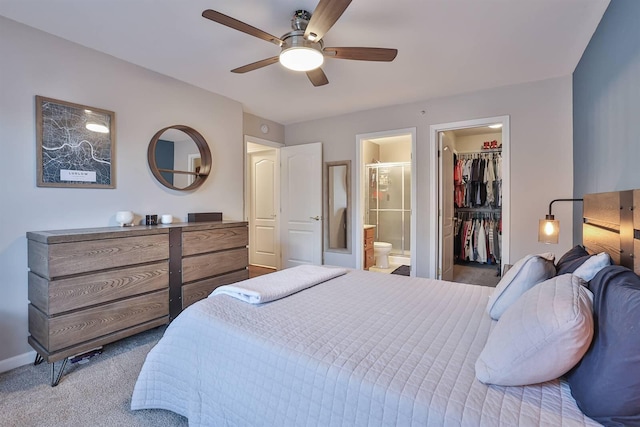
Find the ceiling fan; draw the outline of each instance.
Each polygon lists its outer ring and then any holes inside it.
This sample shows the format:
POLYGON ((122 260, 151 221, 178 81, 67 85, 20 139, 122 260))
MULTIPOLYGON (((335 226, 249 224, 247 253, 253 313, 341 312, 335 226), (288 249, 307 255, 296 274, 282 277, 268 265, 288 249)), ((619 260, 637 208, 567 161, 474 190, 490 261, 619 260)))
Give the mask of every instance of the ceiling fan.
POLYGON ((275 44, 282 48, 279 55, 265 59, 231 70, 235 73, 246 73, 279 62, 284 66, 292 70, 305 72, 311 82, 315 86, 327 85, 328 80, 321 67, 325 57, 329 58, 389 62, 394 60, 397 54, 397 49, 361 47, 325 47, 322 39, 327 32, 336 22, 350 4, 352 0, 320 0, 313 13, 303 10, 297 10, 291 20, 292 30, 281 37, 276 37, 252 26, 216 11, 208 9, 203 12, 202 16, 215 22, 275 44))

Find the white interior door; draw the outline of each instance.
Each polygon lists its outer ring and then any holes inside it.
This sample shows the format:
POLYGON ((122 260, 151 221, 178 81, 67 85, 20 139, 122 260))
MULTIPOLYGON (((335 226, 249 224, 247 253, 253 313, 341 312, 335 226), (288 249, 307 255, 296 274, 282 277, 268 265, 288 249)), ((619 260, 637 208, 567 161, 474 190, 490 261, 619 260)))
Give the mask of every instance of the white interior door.
POLYGON ((273 268, 277 268, 278 230, 276 209, 278 205, 276 186, 278 172, 276 150, 268 150, 250 154, 250 201, 249 258, 250 264, 273 268))
POLYGON ((439 179, 440 183, 439 188, 440 222, 441 226, 440 256, 439 279, 453 281, 454 229, 453 219, 454 215, 454 197, 453 151, 452 144, 445 132, 439 132, 440 146, 440 162, 439 166, 440 174, 439 179))
POLYGON ((322 143, 317 143, 285 147, 280 150, 281 162, 281 231, 282 269, 304 264, 322 265, 322 143))

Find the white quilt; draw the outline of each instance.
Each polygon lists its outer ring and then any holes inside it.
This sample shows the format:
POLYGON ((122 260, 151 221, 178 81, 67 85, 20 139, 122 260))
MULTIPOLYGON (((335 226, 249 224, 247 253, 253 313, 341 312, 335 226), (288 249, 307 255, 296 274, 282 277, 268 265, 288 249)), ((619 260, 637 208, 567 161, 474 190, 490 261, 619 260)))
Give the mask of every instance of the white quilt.
POLYGON ((356 270, 282 299, 261 305, 251 305, 224 295, 209 298, 192 305, 175 319, 159 342, 148 355, 136 384, 132 399, 132 409, 159 408, 171 410, 187 417, 192 426, 567 426, 599 425, 579 412, 565 382, 553 381, 528 387, 501 387, 484 385, 475 378, 474 365, 494 323, 484 310, 492 288, 356 270))

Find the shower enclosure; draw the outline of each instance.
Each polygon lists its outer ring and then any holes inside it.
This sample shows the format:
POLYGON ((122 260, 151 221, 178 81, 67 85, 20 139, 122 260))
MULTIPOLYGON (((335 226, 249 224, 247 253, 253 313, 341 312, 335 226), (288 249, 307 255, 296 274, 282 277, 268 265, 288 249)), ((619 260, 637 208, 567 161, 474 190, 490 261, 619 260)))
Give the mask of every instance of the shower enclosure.
POLYGON ((410 257, 411 191, 411 162, 400 162, 398 163, 378 163, 366 164, 366 172, 368 179, 365 212, 368 224, 376 225, 375 232, 375 241, 387 242, 392 244, 391 255, 410 257))

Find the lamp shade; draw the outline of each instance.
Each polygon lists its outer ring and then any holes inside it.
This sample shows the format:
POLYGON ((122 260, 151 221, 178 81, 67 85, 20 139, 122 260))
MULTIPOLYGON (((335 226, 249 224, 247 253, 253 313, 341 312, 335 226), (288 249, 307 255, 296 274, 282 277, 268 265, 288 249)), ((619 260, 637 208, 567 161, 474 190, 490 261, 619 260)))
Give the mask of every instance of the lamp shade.
POLYGON ((323 64, 324 58, 322 53, 318 50, 314 48, 302 46, 292 46, 294 47, 287 48, 282 51, 279 57, 280 63, 287 68, 296 71, 309 71, 318 68, 323 64))
POLYGON ((552 244, 557 244, 559 236, 559 221, 554 219, 553 215, 547 215, 544 220, 539 220, 538 241, 543 243, 552 244))

